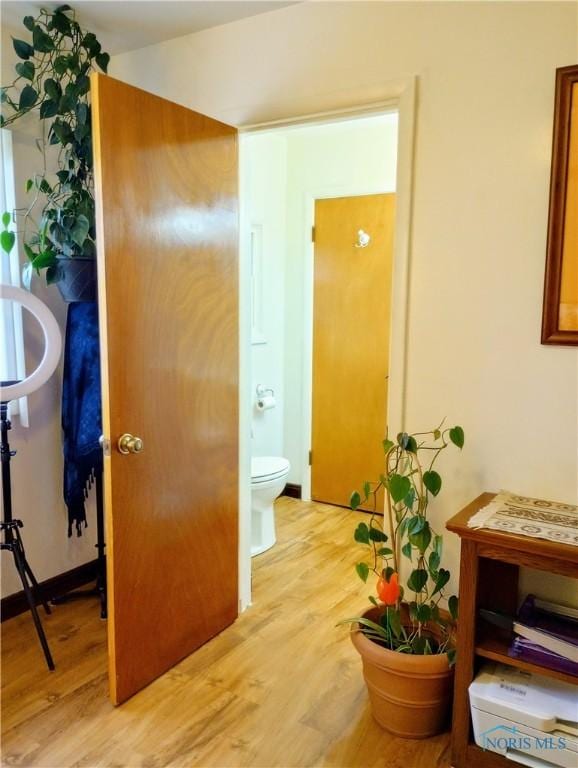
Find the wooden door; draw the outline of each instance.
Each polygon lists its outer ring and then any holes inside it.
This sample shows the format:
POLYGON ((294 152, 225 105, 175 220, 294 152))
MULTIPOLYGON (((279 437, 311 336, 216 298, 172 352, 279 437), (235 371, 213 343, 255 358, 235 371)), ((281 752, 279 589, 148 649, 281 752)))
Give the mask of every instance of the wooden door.
POLYGON ((110 691, 113 702, 122 702, 235 620, 238 612, 238 253, 237 130, 106 76, 97 75, 92 78, 92 96, 96 184, 104 433, 111 443, 105 459, 105 490, 108 570, 110 691), (124 432, 142 439, 142 452, 121 454, 117 443, 124 432))
POLYGON ((376 195, 317 200, 315 204, 312 452, 312 499, 347 506, 353 490, 360 489, 365 480, 377 480, 383 471, 383 453, 382 444, 386 431, 392 271, 395 194, 376 195), (356 247, 360 228, 371 237, 367 247, 356 247))

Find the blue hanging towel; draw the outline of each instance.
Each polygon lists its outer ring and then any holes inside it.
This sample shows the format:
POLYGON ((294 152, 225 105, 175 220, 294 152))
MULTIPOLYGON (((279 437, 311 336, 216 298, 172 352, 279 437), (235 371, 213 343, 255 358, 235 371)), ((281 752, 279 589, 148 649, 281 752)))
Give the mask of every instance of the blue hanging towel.
POLYGON ((78 537, 82 532, 82 527, 87 525, 85 507, 85 501, 96 474, 102 471, 102 451, 99 441, 102 432, 100 366, 98 320, 98 307, 96 302, 75 302, 68 305, 63 377, 62 416, 64 463, 64 498, 68 511, 68 537, 75 525, 78 537))

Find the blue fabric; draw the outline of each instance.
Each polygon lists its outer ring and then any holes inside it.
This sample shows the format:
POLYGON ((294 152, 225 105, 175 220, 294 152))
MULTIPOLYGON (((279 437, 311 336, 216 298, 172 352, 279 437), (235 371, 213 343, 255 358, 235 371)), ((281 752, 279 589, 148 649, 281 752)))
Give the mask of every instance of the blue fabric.
POLYGON ((72 529, 76 526, 77 536, 82 534, 82 525, 86 526, 85 500, 97 472, 102 472, 102 450, 98 440, 102 433, 100 367, 98 321, 98 307, 96 302, 75 302, 69 304, 67 320, 64 363, 62 403, 62 416, 64 467, 64 497, 68 510, 68 535, 72 536, 72 529))

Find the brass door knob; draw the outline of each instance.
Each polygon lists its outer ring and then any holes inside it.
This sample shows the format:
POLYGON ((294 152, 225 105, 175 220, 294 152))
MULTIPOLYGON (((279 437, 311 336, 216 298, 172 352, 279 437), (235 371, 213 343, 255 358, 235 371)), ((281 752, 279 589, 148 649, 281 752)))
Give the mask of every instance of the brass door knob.
POLYGON ((143 442, 139 437, 134 436, 129 433, 125 433, 118 439, 118 449, 120 453, 125 454, 133 453, 136 454, 142 452, 144 447, 143 442))

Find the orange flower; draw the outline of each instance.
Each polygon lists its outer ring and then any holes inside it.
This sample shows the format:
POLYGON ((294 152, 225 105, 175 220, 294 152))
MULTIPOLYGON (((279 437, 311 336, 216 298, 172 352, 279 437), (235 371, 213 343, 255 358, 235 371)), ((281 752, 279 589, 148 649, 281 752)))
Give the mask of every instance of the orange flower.
POLYGON ((380 577, 377 583, 377 593, 381 601, 388 606, 396 604, 400 595, 400 589, 398 581, 398 575, 395 571, 390 577, 388 582, 384 577, 380 577))

